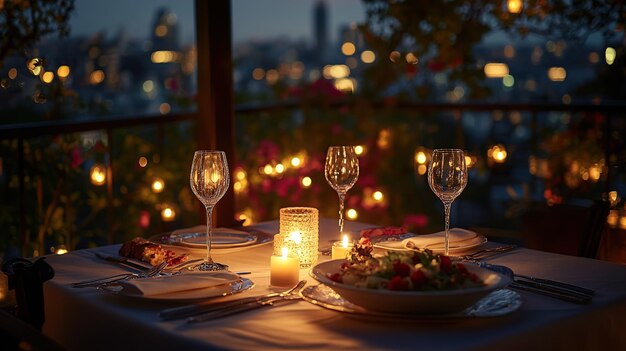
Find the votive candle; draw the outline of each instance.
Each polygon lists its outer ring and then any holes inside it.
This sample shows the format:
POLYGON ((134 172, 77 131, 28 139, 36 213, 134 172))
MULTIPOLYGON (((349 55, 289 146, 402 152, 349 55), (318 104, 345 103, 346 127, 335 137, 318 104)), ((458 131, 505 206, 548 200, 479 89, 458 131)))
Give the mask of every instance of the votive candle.
POLYGON ((292 257, 288 256, 288 249, 284 246, 282 249, 282 256, 272 255, 271 258, 271 268, 270 283, 272 286, 281 287, 293 286, 299 281, 299 273, 300 263, 298 257, 292 257))
POLYGON ((344 234, 342 240, 337 242, 333 243, 331 250, 331 255, 332 259, 346 259, 349 253, 353 249, 353 244, 349 242, 348 236, 344 234))
MULTIPOLYGON (((319 234, 319 212, 316 208, 304 207, 288 207, 280 209, 280 216, 279 220, 280 234, 285 246, 287 246, 291 255, 299 257, 300 263, 300 268, 308 268, 317 262, 318 256, 319 234)), ((274 250, 274 255, 279 255, 278 249, 282 248, 282 246, 277 247, 275 243, 274 250)))

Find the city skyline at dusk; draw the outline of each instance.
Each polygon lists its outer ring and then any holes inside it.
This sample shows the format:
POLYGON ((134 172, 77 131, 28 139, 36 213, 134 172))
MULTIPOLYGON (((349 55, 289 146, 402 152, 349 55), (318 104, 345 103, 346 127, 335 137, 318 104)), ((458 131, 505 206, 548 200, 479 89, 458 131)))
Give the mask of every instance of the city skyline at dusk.
MULTIPOLYGON (((140 0, 133 2, 138 11, 128 11, 124 0, 114 0, 102 2, 80 0, 75 2, 75 9, 70 18, 71 35, 88 35, 102 31, 113 32, 121 29, 137 38, 149 36, 148 28, 154 19, 154 9, 164 7, 176 14, 181 30, 181 42, 194 42, 194 3, 190 0, 174 2, 163 0, 140 0), (102 16, 102 13, 115 13, 115 16, 102 16)), ((272 39, 278 37, 288 37, 295 40, 304 38, 311 39, 313 28, 312 9, 318 0, 291 1, 287 0, 264 1, 236 0, 232 2, 233 43, 253 39, 272 39)), ((337 40, 337 33, 340 26, 364 20, 365 14, 361 0, 326 0, 329 17, 329 33, 331 41, 337 40)))

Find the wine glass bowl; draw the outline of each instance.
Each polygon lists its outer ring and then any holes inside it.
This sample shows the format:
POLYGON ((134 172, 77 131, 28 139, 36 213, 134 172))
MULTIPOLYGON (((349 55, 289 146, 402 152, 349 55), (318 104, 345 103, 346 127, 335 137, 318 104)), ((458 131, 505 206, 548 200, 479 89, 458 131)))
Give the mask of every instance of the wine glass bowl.
POLYGON ((431 189, 435 194, 444 204, 445 218, 444 254, 449 255, 449 234, 450 208, 452 203, 462 192, 467 184, 468 178, 464 152, 458 149, 434 149, 428 169, 428 182, 431 189))
POLYGON ((343 231, 343 227, 344 221, 343 217, 345 197, 346 193, 353 187, 357 180, 359 175, 359 164, 357 155, 353 146, 332 146, 328 148, 325 164, 325 177, 330 186, 336 191, 339 197, 339 227, 340 235, 343 231))
POLYGON ((212 271, 225 269, 229 266, 214 262, 211 257, 212 221, 212 215, 213 209, 217 203, 225 195, 230 183, 230 176, 226 156, 223 151, 198 150, 194 154, 190 175, 190 186, 194 195, 205 205, 207 220, 206 238, 207 254, 205 260, 199 265, 195 269, 206 271, 212 271))

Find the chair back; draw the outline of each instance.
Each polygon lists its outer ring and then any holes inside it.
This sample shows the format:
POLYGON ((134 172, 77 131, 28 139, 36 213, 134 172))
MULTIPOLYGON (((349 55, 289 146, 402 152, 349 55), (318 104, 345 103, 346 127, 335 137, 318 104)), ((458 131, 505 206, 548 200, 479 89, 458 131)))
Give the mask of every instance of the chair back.
POLYGON ((16 317, 26 322, 35 328, 40 330, 45 320, 44 311, 43 283, 48 280, 54 277, 54 270, 45 260, 44 256, 33 261, 21 258, 11 259, 3 264, 2 271, 8 276, 8 286, 9 290, 15 290, 17 305, 16 317))
POLYGON ((609 211, 609 204, 605 201, 596 201, 590 204, 561 204, 549 205, 545 203, 534 203, 525 214, 522 219, 523 244, 528 248, 569 255, 592 258, 596 258, 601 237, 606 227, 606 221, 609 211))

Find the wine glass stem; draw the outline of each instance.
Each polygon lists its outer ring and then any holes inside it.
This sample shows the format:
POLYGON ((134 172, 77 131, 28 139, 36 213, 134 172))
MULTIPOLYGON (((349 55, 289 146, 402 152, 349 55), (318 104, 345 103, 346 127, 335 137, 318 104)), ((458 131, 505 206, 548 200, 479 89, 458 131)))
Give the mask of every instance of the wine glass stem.
POLYGON ((449 231, 450 217, 451 203, 444 203, 445 219, 445 226, 444 247, 444 253, 447 257, 449 254, 449 231))
POLYGON ((344 221, 343 215, 344 211, 345 193, 338 193, 339 199, 339 229, 340 235, 343 233, 344 221))
POLYGON ((206 224, 206 245, 207 249, 206 254, 206 262, 209 263, 213 263, 213 261, 211 257, 211 253, 212 231, 213 233, 212 226, 212 219, 213 207, 211 206, 206 206, 206 217, 207 215, 206 224))

